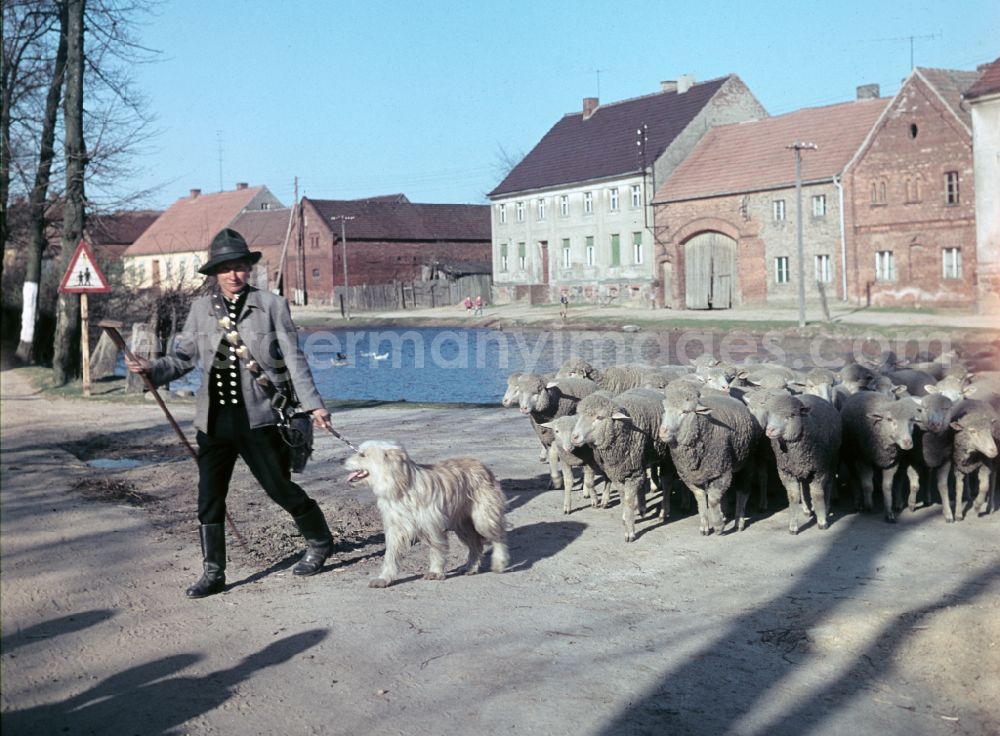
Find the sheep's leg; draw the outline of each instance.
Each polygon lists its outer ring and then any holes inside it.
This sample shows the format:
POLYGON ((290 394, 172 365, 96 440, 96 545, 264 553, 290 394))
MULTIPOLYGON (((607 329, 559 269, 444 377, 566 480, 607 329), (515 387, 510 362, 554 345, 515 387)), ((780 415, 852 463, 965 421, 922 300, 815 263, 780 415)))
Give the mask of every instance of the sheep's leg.
POLYGON ((761 512, 767 511, 768 505, 768 467, 766 463, 761 462, 757 466, 754 472, 755 477, 758 487, 758 507, 761 512))
POLYGON ((882 469, 882 493, 884 508, 884 520, 888 523, 895 523, 896 519, 893 506, 893 492, 897 466, 882 469))
MULTIPOLYGON (((727 521, 721 504, 725 493, 732 484, 733 478, 729 473, 712 481, 706 489, 707 495, 707 509, 711 528, 715 530, 717 534, 722 534, 727 521)), ((738 498, 736 513, 740 513, 740 503, 738 498)))
POLYGON ((706 492, 700 488, 692 487, 691 491, 694 496, 697 503, 698 511, 700 519, 700 533, 704 536, 708 536, 711 532, 711 527, 709 523, 707 496, 706 492))
POLYGON ((639 479, 631 478, 624 482, 621 493, 622 515, 625 528, 625 542, 632 542, 635 538, 635 525, 636 513, 640 495, 644 492, 644 488, 648 480, 643 474, 639 479))
POLYGON ((732 482, 730 486, 735 492, 735 513, 736 527, 738 531, 743 531, 748 520, 746 514, 746 510, 750 495, 750 488, 753 477, 757 474, 750 466, 744 466, 744 468, 734 475, 732 482))
POLYGON ((955 500, 954 517, 956 521, 964 520, 965 513, 964 492, 966 483, 967 475, 955 468, 954 472, 955 482, 955 500))
POLYGON ((971 506, 979 516, 988 513, 993 490, 993 486, 995 486, 995 472, 991 472, 990 468, 987 464, 983 463, 978 470, 979 481, 978 495, 971 506))
POLYGON ((561 489, 563 486, 563 480, 560 468, 560 461, 558 455, 558 451, 554 444, 547 448, 547 458, 549 467, 550 481, 550 489, 561 489))
POLYGON ((389 586, 397 576, 399 564, 405 552, 412 544, 412 540, 404 531, 397 529, 387 529, 385 534, 386 546, 382 567, 379 576, 370 580, 369 587, 382 588, 389 586))
POLYGON ((465 574, 470 575, 478 573, 480 568, 483 549, 483 539, 476 530, 474 525, 471 520, 467 520, 461 523, 455 531, 460 541, 468 547, 468 558, 464 570, 465 574))
POLYGON ((670 506, 673 484, 675 473, 672 464, 668 463, 662 463, 659 468, 661 484, 661 501, 659 519, 663 521, 670 516, 670 506))
POLYGON ((911 513, 916 511, 919 492, 921 488, 920 474, 916 467, 912 465, 908 465, 906 469, 906 476, 909 487, 909 492, 907 502, 907 508, 911 513))
POLYGON ((445 580, 445 576, 444 567, 446 562, 448 550, 448 540, 446 531, 442 531, 434 530, 426 535, 426 540, 429 546, 429 571, 424 575, 424 579, 429 580, 445 580))
POLYGON ((816 473, 810 485, 810 492, 818 528, 824 530, 828 528, 828 519, 830 499, 830 493, 833 482, 833 475, 816 473))
POLYGON ((782 484, 785 488, 788 500, 788 505, 789 525, 788 530, 790 534, 795 535, 798 533, 800 526, 802 498, 801 484, 798 478, 779 469, 778 474, 782 484))
MULTIPOLYGON (((951 468, 951 464, 950 460, 946 460, 943 465, 936 469, 936 479, 937 487, 941 500, 943 512, 946 523, 954 523, 955 517, 952 508, 949 486, 949 477, 951 468)), ((956 496, 961 500, 961 495, 956 483, 956 496)))
POLYGON ((595 471, 590 465, 584 465, 583 470, 583 496, 590 499, 592 508, 598 506, 598 499, 595 484, 595 471))
POLYGON ((858 498, 857 488, 861 490, 861 503, 857 505, 866 512, 873 512, 874 468, 875 467, 862 463, 854 467, 853 471, 856 479, 856 486, 855 497, 857 502, 858 498))
POLYGON ((568 463, 561 459, 559 460, 562 476, 562 483, 564 492, 563 503, 563 514, 570 514, 572 505, 571 497, 571 493, 574 483, 572 468, 568 463))

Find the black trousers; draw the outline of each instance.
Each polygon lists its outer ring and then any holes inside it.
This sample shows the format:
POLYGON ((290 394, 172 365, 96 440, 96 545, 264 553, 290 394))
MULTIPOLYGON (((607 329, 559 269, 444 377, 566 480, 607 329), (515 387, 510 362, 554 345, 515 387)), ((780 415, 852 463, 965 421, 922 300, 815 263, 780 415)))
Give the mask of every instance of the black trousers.
POLYGON ((300 516, 311 510, 315 503, 290 477, 288 448, 275 425, 250 429, 245 407, 239 406, 221 407, 212 411, 209 424, 210 433, 197 432, 199 477, 198 518, 201 524, 223 523, 230 481, 237 457, 241 457, 269 497, 294 517, 300 516))

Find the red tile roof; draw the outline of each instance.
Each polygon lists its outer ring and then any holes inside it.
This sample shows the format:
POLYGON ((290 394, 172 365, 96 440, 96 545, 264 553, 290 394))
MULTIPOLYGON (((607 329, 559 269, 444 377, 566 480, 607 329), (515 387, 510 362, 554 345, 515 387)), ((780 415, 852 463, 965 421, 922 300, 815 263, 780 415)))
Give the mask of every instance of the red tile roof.
POLYGON ((488 205, 402 203, 394 201, 364 200, 323 200, 302 198, 313 205, 335 234, 339 235, 340 224, 331 220, 336 216, 347 216, 355 218, 346 223, 347 240, 451 241, 491 241, 490 209, 488 205))
POLYGON ((143 234, 162 213, 154 210, 145 210, 141 211, 120 211, 108 214, 89 215, 86 219, 86 233, 94 246, 113 245, 131 245, 143 234))
POLYGON ((692 85, 686 92, 662 92, 597 107, 589 118, 584 119, 582 112, 566 115, 551 128, 541 140, 490 194, 492 196, 567 184, 636 172, 642 167, 637 155, 636 132, 643 124, 647 124, 646 165, 654 162, 706 105, 731 76, 692 85))
POLYGON ((964 97, 967 99, 974 99, 988 94, 992 94, 1000 92, 1000 58, 986 66, 978 80, 965 93, 964 97))
POLYGON ((967 128, 971 129, 971 113, 962 103, 962 95, 973 86, 979 77, 979 72, 957 70, 925 68, 917 67, 913 72, 923 77, 937 92, 948 106, 967 128))
POLYGON ((793 186, 795 178, 794 153, 787 147, 799 141, 816 144, 817 149, 802 151, 802 181, 827 179, 842 172, 890 101, 884 98, 858 101, 830 106, 805 109, 774 117, 716 127, 710 130, 658 191, 654 201, 666 202, 793 186))
POLYGON ((126 252, 126 256, 150 255, 207 249, 213 236, 230 224, 237 216, 265 187, 259 186, 211 194, 200 194, 193 198, 189 196, 179 199, 172 205, 146 230, 126 252))

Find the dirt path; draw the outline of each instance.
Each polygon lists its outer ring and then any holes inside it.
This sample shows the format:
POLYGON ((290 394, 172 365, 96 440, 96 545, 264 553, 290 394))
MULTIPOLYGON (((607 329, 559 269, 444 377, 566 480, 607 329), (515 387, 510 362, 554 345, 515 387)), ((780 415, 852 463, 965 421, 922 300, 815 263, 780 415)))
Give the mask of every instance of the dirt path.
MULTIPOLYGON (((577 495, 572 515, 561 514, 561 492, 549 491, 526 420, 498 409, 373 408, 339 412, 335 423, 352 440, 394 437, 425 461, 461 453, 479 456, 496 471, 510 500, 512 570, 429 583, 413 576, 427 560, 419 546, 407 558, 409 575, 386 591, 366 587, 381 558, 381 532, 367 496, 343 482, 344 446, 324 437, 302 482, 329 512, 341 542, 336 559, 322 575, 302 581, 289 574, 300 544, 291 525, 243 472, 235 479, 231 511, 250 543, 250 555, 231 544, 228 592, 202 601, 186 601, 182 591, 199 573, 193 507, 195 469, 173 440, 156 406, 45 399, 33 393, 20 370, 2 373, 2 577, 2 725, 4 734, 276 734, 687 734, 994 734, 1000 731, 1000 514, 946 526, 938 506, 904 514, 896 526, 838 509, 829 532, 810 527, 789 537, 783 510, 757 514, 745 533, 701 539, 695 517, 679 515, 663 526, 644 521, 638 541, 625 546, 618 509, 592 510, 577 495), (95 458, 140 459, 148 464, 128 470, 99 470, 83 461, 95 458)), ((188 430, 194 406, 177 403, 173 410, 188 430)), ((453 542, 452 566, 465 559, 460 543, 453 542)))

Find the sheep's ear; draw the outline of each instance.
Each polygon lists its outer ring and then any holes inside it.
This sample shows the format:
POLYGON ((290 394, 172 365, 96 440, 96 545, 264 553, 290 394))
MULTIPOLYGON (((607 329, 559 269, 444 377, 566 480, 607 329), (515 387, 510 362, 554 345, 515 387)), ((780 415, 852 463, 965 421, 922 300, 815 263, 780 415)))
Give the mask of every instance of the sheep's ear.
POLYGON ((929 394, 937 394, 942 392, 939 387, 933 384, 929 384, 924 386, 924 390, 929 394))
POLYGON ((547 422, 543 423, 539 423, 538 426, 543 427, 549 429, 555 430, 555 423, 553 422, 547 422))
POLYGON ((739 378, 746 381, 746 378, 749 374, 749 369, 743 368, 736 372, 735 377, 739 378))
POLYGON ((923 404, 923 401, 925 397, 919 396, 909 396, 909 398, 913 400, 916 404, 922 408, 923 404))
POLYGON ((792 390, 797 391, 801 393, 805 392, 807 388, 806 384, 800 381, 794 380, 787 380, 786 383, 786 387, 792 390))
POLYGON ((745 379, 743 379, 747 384, 747 385, 759 388, 762 385, 761 382, 756 382, 745 379))
POLYGON ((805 405, 801 405, 798 412, 801 415, 806 415, 810 413, 811 411, 811 407, 805 405))
POLYGON ((711 409, 699 403, 694 410, 695 413, 705 416, 711 415, 711 409))
POLYGON ((907 387, 904 385, 892 385, 892 393, 899 397, 903 397, 909 395, 907 387))
POLYGON ((617 420, 631 420, 629 413, 624 409, 618 409, 612 413, 611 418, 617 420))
POLYGON ((886 418, 886 417, 882 412, 875 411, 867 413, 867 416, 871 419, 876 422, 880 421, 886 418))
POLYGON ((547 383, 546 382, 545 388, 548 389, 557 388, 558 386, 558 382, 556 381, 551 381, 547 383))
POLYGON ((964 428, 960 420, 954 420, 949 423, 950 428, 956 431, 960 431, 964 428))

